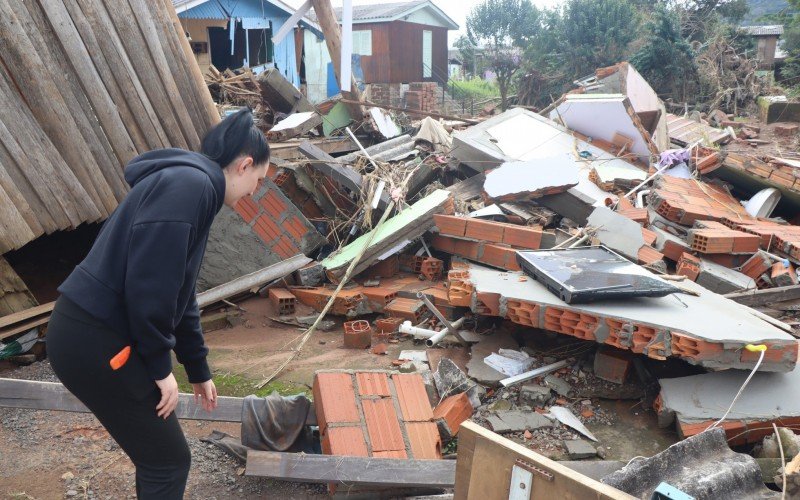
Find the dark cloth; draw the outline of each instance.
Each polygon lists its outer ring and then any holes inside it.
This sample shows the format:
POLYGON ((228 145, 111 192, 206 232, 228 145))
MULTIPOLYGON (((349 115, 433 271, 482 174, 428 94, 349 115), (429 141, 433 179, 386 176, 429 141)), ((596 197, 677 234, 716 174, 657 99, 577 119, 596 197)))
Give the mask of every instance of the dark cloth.
POLYGON ((161 394, 138 353, 133 350, 127 362, 116 371, 111 368, 109 360, 128 344, 126 335, 110 329, 63 296, 57 301, 50 319, 46 339, 47 353, 54 371, 65 387, 90 409, 134 463, 136 470, 136 490, 138 499, 179 499, 183 497, 191 461, 188 445, 174 412, 165 420, 157 416, 156 407, 161 399, 161 394))
POLYGON ((205 382, 211 378, 195 294, 195 286, 212 221, 224 202, 225 178, 219 165, 200 154, 176 149, 162 149, 143 154, 131 161, 125 170, 125 177, 132 189, 105 223, 89 253, 60 287, 60 292, 110 329, 124 334, 142 359, 152 380, 161 380, 172 372, 170 350, 174 349, 179 362, 183 364, 191 383, 205 382))
POLYGON ((266 397, 260 397, 252 395, 244 397, 242 413, 241 438, 238 439, 220 431, 213 431, 211 435, 202 440, 215 445, 244 463, 248 450, 319 453, 315 446, 310 430, 305 424, 312 403, 303 395, 284 397, 274 393, 266 397))

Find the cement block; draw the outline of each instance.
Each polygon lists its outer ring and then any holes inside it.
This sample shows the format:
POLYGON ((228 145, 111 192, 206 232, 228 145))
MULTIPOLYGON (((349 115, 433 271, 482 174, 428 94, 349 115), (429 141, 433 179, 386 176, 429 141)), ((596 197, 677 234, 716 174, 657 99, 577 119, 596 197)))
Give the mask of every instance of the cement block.
POLYGON ((597 451, 596 449, 590 442, 580 439, 575 440, 564 440, 563 443, 567 451, 570 460, 577 460, 596 457, 597 451))

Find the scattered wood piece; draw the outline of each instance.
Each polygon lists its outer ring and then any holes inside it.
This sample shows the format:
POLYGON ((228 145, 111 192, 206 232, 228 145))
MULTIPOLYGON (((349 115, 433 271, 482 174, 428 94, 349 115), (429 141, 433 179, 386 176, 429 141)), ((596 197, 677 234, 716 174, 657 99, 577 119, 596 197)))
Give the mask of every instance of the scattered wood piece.
MULTIPOLYGON (((60 383, 46 382, 0 378, 0 407, 63 411, 89 413, 88 409, 60 383)), ((194 395, 181 393, 176 411, 176 415, 181 419, 232 422, 241 422, 241 415, 244 398, 218 396, 218 406, 213 412, 208 413, 199 405, 194 403, 194 395)), ((306 420, 306 425, 316 425, 316 413, 312 405, 306 420)))
POLYGON ((430 460, 396 459, 319 455, 313 455, 297 453, 269 452, 250 450, 247 456, 246 475, 272 478, 300 482, 316 483, 339 482, 351 485, 392 486, 451 488, 455 482, 456 462, 451 460, 430 460))
POLYGON ((726 294, 725 297, 741 304, 749 306, 757 306, 771 304, 784 301, 800 299, 800 285, 793 285, 791 286, 781 287, 759 290, 754 290, 742 292, 738 292, 726 294))

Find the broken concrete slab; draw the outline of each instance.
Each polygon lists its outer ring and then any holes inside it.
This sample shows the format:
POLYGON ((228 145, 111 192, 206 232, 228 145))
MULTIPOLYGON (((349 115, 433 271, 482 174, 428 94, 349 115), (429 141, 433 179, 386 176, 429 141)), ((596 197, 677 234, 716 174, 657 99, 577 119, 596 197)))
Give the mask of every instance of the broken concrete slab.
POLYGON ((275 124, 267 133, 267 137, 272 141, 279 142, 303 135, 322 124, 322 117, 317 113, 313 111, 294 113, 275 124))
POLYGON ((522 405, 526 405, 532 408, 539 407, 543 407, 551 397, 551 389, 537 384, 525 384, 520 389, 518 404, 522 405))
POLYGON ((779 498, 780 494, 767 489, 764 484, 759 464, 747 454, 733 452, 729 447, 723 429, 715 429, 672 445, 666 450, 650 458, 636 458, 624 468, 601 479, 602 482, 639 498, 650 498, 654 491, 663 481, 697 500, 709 500, 721 498, 779 498))
POLYGON ((650 155, 659 155, 658 148, 651 142, 650 137, 636 114, 630 101, 626 96, 619 94, 566 94, 555 105, 549 115, 550 119, 559 121, 572 130, 595 140, 600 140, 617 147, 622 146, 622 154, 633 157, 645 165, 649 164, 650 155))
POLYGON ((508 410, 510 411, 497 411, 487 417, 487 420, 491 426, 493 431, 499 434, 515 432, 522 432, 526 430, 533 430, 541 428, 549 428, 553 426, 552 422, 547 418, 539 413, 527 411, 508 410))
MULTIPOLYGON (((701 432, 722 417, 750 372, 739 370, 723 371, 669 379, 659 379, 661 390, 656 406, 660 425, 665 428, 675 422, 680 436, 687 437, 701 432)), ((800 384, 800 369, 796 368, 791 373, 764 373, 759 371, 755 374, 721 426, 725 428, 732 445, 759 442, 763 437, 772 433, 772 422, 785 426, 793 426, 800 423, 800 398, 794 397, 800 384)))
POLYGON ((544 380, 545 384, 551 389, 561 396, 568 396, 572 389, 572 386, 567 382, 561 378, 554 376, 556 375, 551 374, 546 376, 544 380))
POLYGON ((468 391, 473 388, 476 384, 465 375, 454 362, 447 358, 442 358, 439 362, 438 366, 433 375, 433 379, 437 390, 442 399, 468 391))
POLYGON ((471 347, 471 359, 467 365, 467 375, 479 383, 489 386, 497 386, 500 381, 508 377, 504 374, 488 366, 483 359, 501 349, 518 349, 519 347, 510 335, 502 334, 486 335, 476 344, 471 347))
POLYGON ((437 213, 452 213, 452 204, 450 192, 443 190, 437 190, 385 221, 381 227, 363 235, 325 259, 322 263, 329 277, 335 279, 341 278, 352 260, 361 252, 368 239, 372 238, 371 242, 353 271, 354 276, 368 268, 380 256, 384 254, 386 250, 405 240, 412 240, 418 238, 434 225, 433 215, 437 213), (372 237, 370 233, 376 233, 372 237))
POLYGON ((742 273, 715 263, 704 259, 700 259, 700 272, 695 282, 707 289, 719 294, 738 292, 756 289, 756 281, 742 273))
MULTIPOLYGON (((501 272, 468 262, 463 268, 451 273, 449 288, 451 300, 457 295, 464 295, 474 312, 478 311, 478 299, 484 295, 500 295, 497 316, 507 318, 518 324, 552 331, 645 354, 654 358, 678 357, 694 364, 715 369, 752 368, 758 358, 742 348, 747 344, 766 344, 770 349, 760 369, 764 371, 787 372, 793 369, 797 361, 798 341, 788 333, 754 316, 749 309, 689 281, 682 282, 681 286, 693 293, 656 298, 639 298, 607 301, 581 305, 566 304, 539 282, 529 279, 519 272, 501 272)), ((656 278, 654 274, 642 271, 656 278)))
POLYGON ((587 220, 587 225, 596 229, 595 236, 600 240, 602 244, 638 263, 639 250, 646 245, 642 231, 642 226, 634 221, 605 207, 596 207, 587 220))
POLYGON ((667 129, 666 108, 657 94, 641 74, 629 62, 622 62, 609 67, 598 68, 593 76, 576 82, 584 93, 591 94, 622 94, 627 97, 645 129, 651 136, 654 143, 661 152, 668 149, 670 145, 669 135, 667 129))
POLYGON ((580 168, 571 152, 570 152, 549 157, 526 161, 514 161, 504 163, 499 167, 487 173, 483 188, 487 195, 496 202, 515 201, 519 202, 531 200, 545 195, 561 193, 578 184, 580 168))
POLYGON ((566 450, 570 460, 578 460, 592 458, 597 455, 597 449, 590 443, 582 439, 577 439, 575 440, 563 440, 562 442, 566 450))

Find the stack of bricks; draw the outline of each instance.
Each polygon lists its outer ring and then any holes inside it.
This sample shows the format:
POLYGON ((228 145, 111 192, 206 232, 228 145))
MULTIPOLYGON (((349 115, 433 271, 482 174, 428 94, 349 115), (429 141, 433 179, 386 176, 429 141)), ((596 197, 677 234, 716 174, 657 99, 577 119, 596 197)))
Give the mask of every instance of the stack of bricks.
POLYGON ((759 250, 760 238, 755 235, 731 229, 719 222, 713 221, 696 221, 693 229, 689 231, 689 237, 688 241, 692 249, 701 253, 710 254, 733 253, 744 253, 751 254, 759 250))
POLYGON ((235 209, 256 234, 266 245, 270 251, 285 259, 301 253, 310 253, 323 243, 323 238, 297 208, 270 179, 264 179, 254 196, 244 198, 238 202, 235 209))
POLYGON ((652 191, 649 198, 649 204, 661 216, 670 221, 686 225, 692 225, 696 221, 720 221, 724 219, 741 220, 755 220, 745 210, 739 201, 722 188, 702 181, 691 179, 683 179, 667 176, 659 176, 655 182, 655 187, 652 191))
POLYGON ((409 84, 409 88, 405 94, 406 108, 412 110, 418 110, 424 112, 432 112, 438 110, 438 100, 441 96, 440 90, 438 84, 434 82, 414 82, 409 84))
POLYGON ((432 246, 438 250, 502 269, 513 271, 520 270, 516 257, 516 248, 529 249, 538 249, 541 245, 543 230, 538 228, 479 219, 437 214, 433 217, 439 233, 432 241, 432 246))
POLYGON ((760 247, 764 250, 776 253, 782 253, 794 259, 800 260, 800 226, 788 225, 770 221, 752 219, 738 220, 734 218, 730 218, 720 221, 725 225, 734 229, 759 236, 760 240, 760 247))
POLYGON ((323 453, 329 455, 403 459, 442 459, 441 441, 422 377, 418 374, 403 374, 391 372, 380 372, 320 371, 315 374, 312 388, 323 453))
POLYGON ((395 106, 400 106, 402 101, 401 92, 401 84, 381 83, 374 83, 369 85, 369 100, 374 103, 395 106))
POLYGON ((774 161, 766 162, 748 155, 747 156, 735 153, 727 153, 724 163, 726 167, 741 170, 769 181, 781 188, 789 189, 800 192, 800 178, 798 174, 797 168, 787 165, 776 160, 774 161))

